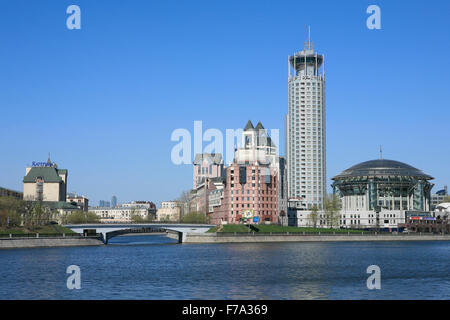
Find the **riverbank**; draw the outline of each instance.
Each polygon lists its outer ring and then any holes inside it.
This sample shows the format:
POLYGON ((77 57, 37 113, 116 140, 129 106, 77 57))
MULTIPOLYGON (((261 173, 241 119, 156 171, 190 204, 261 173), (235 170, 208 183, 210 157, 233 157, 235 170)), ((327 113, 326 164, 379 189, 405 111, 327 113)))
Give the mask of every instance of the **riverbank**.
POLYGON ((83 237, 50 237, 28 238, 24 238, 16 237, 4 239, 0 239, 0 249, 34 248, 57 247, 63 247, 86 246, 97 246, 104 245, 103 241, 98 237, 83 237))
POLYGON ((242 233, 229 234, 217 233, 211 233, 199 234, 189 233, 183 235, 182 243, 252 243, 275 242, 342 242, 346 241, 348 242, 355 241, 359 242, 364 241, 450 241, 450 235, 421 234, 417 233, 403 234, 366 234, 362 233, 334 234, 329 233, 317 235, 293 233, 282 234, 242 233))
POLYGON ((48 224, 48 225, 29 227, 22 226, 20 227, 4 228, 0 228, 0 238, 9 236, 9 234, 16 236, 22 235, 27 237, 31 235, 40 234, 56 235, 69 234, 75 234, 75 232, 70 229, 60 225, 54 224, 48 224))
POLYGON ((271 224, 266 225, 264 224, 251 225, 239 224, 225 224, 227 225, 216 226, 207 231, 210 233, 244 233, 246 234, 250 232, 261 233, 294 233, 298 234, 305 233, 315 233, 317 234, 330 233, 334 234, 338 233, 342 234, 355 233, 359 234, 364 233, 368 233, 370 232, 359 229, 351 229, 329 228, 305 227, 284 226, 271 224))

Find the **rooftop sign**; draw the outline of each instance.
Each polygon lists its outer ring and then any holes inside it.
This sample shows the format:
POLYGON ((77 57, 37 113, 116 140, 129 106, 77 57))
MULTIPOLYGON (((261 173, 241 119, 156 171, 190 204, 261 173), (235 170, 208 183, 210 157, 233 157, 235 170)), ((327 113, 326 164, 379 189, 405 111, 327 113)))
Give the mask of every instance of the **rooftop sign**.
POLYGON ((55 163, 43 162, 37 162, 33 161, 32 163, 32 167, 56 167, 56 164, 55 163))

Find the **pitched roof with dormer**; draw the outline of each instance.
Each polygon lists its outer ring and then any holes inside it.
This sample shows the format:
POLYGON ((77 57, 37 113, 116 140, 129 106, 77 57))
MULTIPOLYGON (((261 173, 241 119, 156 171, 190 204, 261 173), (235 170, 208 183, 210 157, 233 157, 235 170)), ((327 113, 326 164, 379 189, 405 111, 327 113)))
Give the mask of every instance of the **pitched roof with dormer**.
POLYGON ((196 154, 193 164, 200 164, 205 160, 213 164, 221 164, 222 162, 222 154, 218 153, 205 153, 201 154, 196 154))
POLYGON ((67 170, 65 169, 57 169, 53 167, 33 167, 24 178, 23 182, 26 183, 35 183, 37 178, 41 178, 47 183, 58 183, 63 181, 59 174, 67 174, 67 170))

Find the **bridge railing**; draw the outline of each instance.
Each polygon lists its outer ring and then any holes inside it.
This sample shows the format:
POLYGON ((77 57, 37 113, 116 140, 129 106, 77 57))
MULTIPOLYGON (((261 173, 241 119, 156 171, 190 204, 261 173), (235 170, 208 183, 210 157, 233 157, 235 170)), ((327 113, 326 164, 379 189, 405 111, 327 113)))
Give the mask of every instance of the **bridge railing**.
POLYGON ((63 233, 59 234, 53 233, 26 233, 22 234, 8 233, 0 233, 0 239, 16 239, 23 238, 21 239, 40 238, 101 238, 101 233, 98 233, 86 235, 75 233, 63 233))
MULTIPOLYGON (((405 236, 432 235, 433 233, 413 232, 401 233, 389 233, 369 232, 366 231, 362 232, 247 232, 219 232, 215 235, 220 237, 235 236, 257 236, 274 236, 278 235, 289 236, 342 236, 390 236, 394 237, 399 236, 405 236)), ((206 233, 203 235, 211 235, 211 233, 206 233)), ((438 235, 443 233, 434 233, 438 235)))

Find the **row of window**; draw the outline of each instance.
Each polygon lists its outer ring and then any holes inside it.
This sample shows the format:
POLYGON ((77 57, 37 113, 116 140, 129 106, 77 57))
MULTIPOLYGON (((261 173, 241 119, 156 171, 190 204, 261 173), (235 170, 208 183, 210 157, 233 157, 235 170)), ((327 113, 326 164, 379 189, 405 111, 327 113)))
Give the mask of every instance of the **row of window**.
MULTIPOLYGON (((231 204, 231 208, 237 208, 242 207, 240 208, 245 208, 245 204, 231 204)), ((257 207, 266 208, 271 208, 275 207, 271 203, 269 207, 269 204, 261 204, 257 207)), ((255 205, 253 204, 247 204, 246 208, 255 208, 255 205)))
MULTIPOLYGON (((240 194, 239 189, 235 189, 237 190, 231 190, 231 194, 240 194)), ((250 190, 252 194, 256 193, 254 191, 256 190, 251 190, 247 189, 247 194, 250 194, 250 190)), ((275 193, 271 190, 267 190, 267 194, 270 194, 271 195, 275 193)), ((265 190, 261 190, 261 194, 264 194, 265 192, 265 190)), ((245 194, 244 189, 243 191, 242 189, 241 194, 245 194)))
MULTIPOLYGON (((276 213, 275 211, 269 210, 264 210, 259 213, 262 215, 275 215, 276 213)), ((231 211, 232 216, 233 215, 237 215, 241 213, 238 211, 231 211)), ((258 213, 256 210, 255 215, 259 214, 258 213)))
MULTIPOLYGON (((259 197, 261 198, 260 201, 273 201, 273 197, 259 197)), ((239 197, 235 197, 234 199, 237 201, 239 201, 239 197)), ((241 197, 241 201, 245 201, 245 197, 241 197)), ((250 197, 247 197, 247 201, 250 201, 250 197)), ((255 201, 255 199, 256 198, 252 197, 252 201, 255 201)), ((231 199, 233 200, 233 198, 231 199)))

